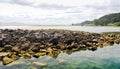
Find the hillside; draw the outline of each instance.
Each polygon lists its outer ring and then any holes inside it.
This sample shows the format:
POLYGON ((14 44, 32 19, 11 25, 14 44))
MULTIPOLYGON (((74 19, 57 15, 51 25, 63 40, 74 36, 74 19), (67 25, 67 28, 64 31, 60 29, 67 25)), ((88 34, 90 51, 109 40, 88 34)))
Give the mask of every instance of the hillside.
POLYGON ((92 21, 85 21, 81 23, 75 24, 72 25, 81 25, 82 26, 87 25, 91 26, 89 25, 102 26, 120 26, 120 13, 112 13, 114 14, 104 15, 105 16, 98 18, 100 19, 95 19, 92 21))

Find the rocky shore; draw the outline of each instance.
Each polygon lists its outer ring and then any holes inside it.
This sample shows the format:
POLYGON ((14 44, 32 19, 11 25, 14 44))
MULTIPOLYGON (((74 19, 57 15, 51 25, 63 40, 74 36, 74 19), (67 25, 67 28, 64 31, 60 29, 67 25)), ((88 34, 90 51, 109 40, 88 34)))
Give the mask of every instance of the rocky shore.
POLYGON ((109 34, 104 34, 92 33, 80 31, 61 30, 49 29, 51 30, 23 30, 19 29, 15 30, 9 29, 0 29, 0 61, 2 61, 4 65, 6 65, 22 57, 28 59, 30 59, 32 57, 39 58, 41 56, 47 55, 52 57, 55 58, 57 57, 59 53, 64 52, 68 53, 69 54, 74 51, 83 50, 90 50, 94 51, 97 50, 98 47, 101 47, 115 44, 119 44, 120 42, 120 34, 113 34, 115 33, 109 34))

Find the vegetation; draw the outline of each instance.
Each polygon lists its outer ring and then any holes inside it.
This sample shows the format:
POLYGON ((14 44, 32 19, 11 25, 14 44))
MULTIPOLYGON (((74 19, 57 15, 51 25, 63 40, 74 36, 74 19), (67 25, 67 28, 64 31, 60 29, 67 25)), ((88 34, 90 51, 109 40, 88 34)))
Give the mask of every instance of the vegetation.
POLYGON ((100 18, 93 21, 93 23, 97 26, 98 25, 102 26, 106 26, 110 24, 110 23, 116 26, 120 26, 120 13, 114 13, 116 14, 112 14, 106 15, 100 18))
POLYGON ((120 34, 120 32, 104 32, 101 34, 120 34))
MULTIPOLYGON (((89 25, 102 26, 120 26, 120 13, 114 13, 112 14, 106 15, 98 19, 96 19, 92 21, 87 21, 80 23, 77 24, 78 25, 84 26, 85 25, 89 25)), ((77 25, 75 24, 73 24, 73 25, 77 25)))

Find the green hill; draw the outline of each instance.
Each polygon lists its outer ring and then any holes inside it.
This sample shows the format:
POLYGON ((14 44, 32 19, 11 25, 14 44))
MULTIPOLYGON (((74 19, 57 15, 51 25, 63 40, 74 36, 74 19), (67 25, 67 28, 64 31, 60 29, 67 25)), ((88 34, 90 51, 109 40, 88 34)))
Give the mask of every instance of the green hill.
MULTIPOLYGON (((79 23, 79 25, 85 26, 83 25, 87 25, 91 26, 89 25, 102 26, 120 26, 120 13, 114 13, 112 14, 106 15, 102 17, 101 17, 98 19, 96 19, 92 21, 85 21, 81 23, 79 23)), ((75 25, 74 23, 73 25, 75 25)), ((78 24, 77 24, 77 25, 78 25, 78 24)))

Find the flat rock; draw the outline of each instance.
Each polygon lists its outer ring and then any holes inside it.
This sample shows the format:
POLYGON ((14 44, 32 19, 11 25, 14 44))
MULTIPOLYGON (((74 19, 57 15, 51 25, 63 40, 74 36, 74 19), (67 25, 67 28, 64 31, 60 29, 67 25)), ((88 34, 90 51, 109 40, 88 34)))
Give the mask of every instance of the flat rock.
POLYGON ((13 62, 14 60, 10 58, 6 57, 4 57, 2 61, 4 66, 5 65, 6 65, 13 62))
POLYGON ((0 52, 0 57, 9 55, 11 53, 5 52, 0 52))

